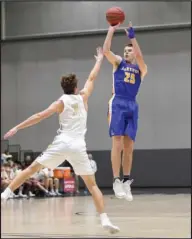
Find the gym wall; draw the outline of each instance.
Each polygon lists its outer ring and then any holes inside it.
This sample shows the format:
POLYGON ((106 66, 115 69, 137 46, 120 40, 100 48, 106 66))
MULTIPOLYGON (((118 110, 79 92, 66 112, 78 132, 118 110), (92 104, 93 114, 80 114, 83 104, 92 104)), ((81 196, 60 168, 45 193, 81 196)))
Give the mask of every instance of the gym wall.
POLYGON ((119 1, 101 2, 88 2, 84 1, 80 2, 30 2, 26 3, 22 2, 9 2, 5 4, 6 34, 6 36, 16 36, 25 35, 55 33, 77 31, 107 29, 107 24, 105 18, 105 13, 107 9, 113 6, 119 6, 126 12, 127 21, 131 20, 135 26, 160 25, 191 22, 190 2, 150 2, 123 2, 119 1))

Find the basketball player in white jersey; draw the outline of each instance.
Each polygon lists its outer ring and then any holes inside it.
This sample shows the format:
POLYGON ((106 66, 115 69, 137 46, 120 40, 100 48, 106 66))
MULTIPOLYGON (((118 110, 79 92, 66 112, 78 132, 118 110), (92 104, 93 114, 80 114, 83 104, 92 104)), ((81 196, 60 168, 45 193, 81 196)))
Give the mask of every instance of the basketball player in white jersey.
POLYGON ((112 224, 104 210, 104 205, 103 196, 96 183, 94 177, 94 173, 91 166, 86 150, 85 136, 87 121, 88 99, 92 92, 94 87, 94 82, 97 76, 101 66, 103 58, 103 53, 101 48, 97 48, 96 62, 83 88, 78 95, 76 75, 72 74, 62 77, 61 82, 61 86, 64 92, 64 93, 58 100, 53 103, 45 110, 32 116, 9 131, 4 137, 6 139, 17 133, 17 131, 36 124, 49 117, 55 113, 59 113, 59 119, 60 127, 57 135, 50 146, 26 169, 21 172, 10 184, 1 195, 1 199, 7 200, 15 189, 16 189, 26 180, 32 175, 43 167, 47 167, 53 169, 62 163, 66 158, 73 167, 76 174, 81 176, 90 192, 93 198, 97 210, 100 215, 101 223, 104 229, 108 230, 111 233, 117 233, 120 229, 112 224))

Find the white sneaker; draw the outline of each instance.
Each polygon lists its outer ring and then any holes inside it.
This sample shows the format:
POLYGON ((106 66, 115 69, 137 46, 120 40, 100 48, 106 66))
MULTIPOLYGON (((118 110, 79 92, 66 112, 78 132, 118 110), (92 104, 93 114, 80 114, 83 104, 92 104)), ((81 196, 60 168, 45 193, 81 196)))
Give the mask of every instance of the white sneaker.
POLYGON ((16 195, 14 192, 13 194, 13 198, 18 198, 19 196, 20 195, 16 195))
POLYGON ((127 180, 127 181, 123 183, 123 187, 125 194, 126 192, 125 198, 126 200, 131 201, 133 200, 133 195, 132 197, 131 189, 130 185, 132 184, 133 180, 127 180))
POLYGON ((13 192, 7 187, 4 192, 1 193, 1 200, 5 201, 10 198, 13 197, 13 192))
POLYGON ((115 226, 111 223, 109 219, 106 218, 105 220, 102 220, 102 226, 104 229, 105 230, 111 233, 112 234, 118 233, 120 231, 119 227, 115 226))
POLYGON ((1 193, 1 200, 5 201, 11 196, 6 195, 3 191, 3 193, 1 193))
POLYGON ((29 197, 35 197, 35 193, 34 195, 30 190, 29 192, 29 197))
POLYGON ((50 191, 49 194, 52 196, 56 196, 56 193, 54 191, 50 191))
POLYGON ((120 199, 124 198, 126 196, 126 192, 125 194, 122 183, 119 179, 116 179, 114 183, 113 184, 113 189, 116 197, 120 199))
POLYGON ((14 194, 12 192, 9 197, 9 199, 13 199, 14 198, 14 194))
POLYGON ((28 196, 24 194, 20 193, 19 194, 18 193, 19 197, 23 198, 27 198, 28 196))
POLYGON ((55 192, 57 196, 61 196, 62 194, 57 191, 55 192))

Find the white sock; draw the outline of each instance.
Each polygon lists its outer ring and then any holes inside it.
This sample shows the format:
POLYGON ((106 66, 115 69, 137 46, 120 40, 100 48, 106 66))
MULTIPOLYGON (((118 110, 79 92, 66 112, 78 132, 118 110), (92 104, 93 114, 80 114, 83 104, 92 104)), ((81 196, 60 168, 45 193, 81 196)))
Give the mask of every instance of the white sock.
POLYGON ((55 191, 57 193, 59 193, 57 188, 55 191))
POLYGON ((8 186, 3 193, 7 198, 14 193, 12 191, 8 186))
POLYGON ((101 213, 100 216, 101 222, 103 222, 105 220, 109 220, 107 214, 105 213, 101 213))

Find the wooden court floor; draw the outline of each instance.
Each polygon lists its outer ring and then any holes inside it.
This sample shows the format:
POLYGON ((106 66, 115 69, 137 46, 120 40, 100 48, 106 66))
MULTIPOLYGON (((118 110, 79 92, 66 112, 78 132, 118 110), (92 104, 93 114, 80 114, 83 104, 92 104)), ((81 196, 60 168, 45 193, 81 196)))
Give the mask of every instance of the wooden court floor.
POLYGON ((134 201, 130 202, 117 199, 110 195, 105 196, 106 210, 111 220, 115 225, 119 226, 121 231, 113 236, 104 231, 100 226, 99 219, 90 196, 86 196, 36 199, 10 199, 5 203, 1 202, 1 238, 29 238, 74 237, 128 237, 132 238, 147 237, 155 237, 162 238, 166 237, 179 238, 190 238, 191 230, 191 210, 190 206, 191 198, 191 194, 177 194, 173 195, 163 194, 141 194, 134 196, 134 201))

